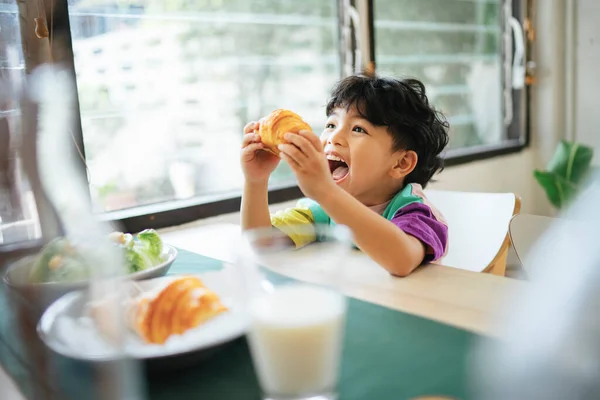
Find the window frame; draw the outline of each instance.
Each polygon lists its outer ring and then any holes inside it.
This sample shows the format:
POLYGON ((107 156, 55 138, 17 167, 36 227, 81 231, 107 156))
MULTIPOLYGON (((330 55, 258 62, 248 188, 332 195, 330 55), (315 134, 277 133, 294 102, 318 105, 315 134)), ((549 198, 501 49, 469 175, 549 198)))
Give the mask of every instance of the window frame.
MULTIPOLYGON (((135 232, 148 228, 158 229, 188 223, 196 220, 239 211, 241 203, 241 193, 233 193, 229 192, 213 196, 205 196, 182 200, 176 200, 140 206, 128 209, 99 213, 99 219, 119 225, 121 229, 130 232, 135 232)), ((468 147, 448 150, 445 156, 445 166, 453 166, 519 152, 528 147, 530 140, 530 86, 526 85, 524 89, 517 91, 513 90, 513 122, 506 128, 509 139, 498 144, 468 147)), ((53 23, 48 29, 57 37, 62 37, 67 47, 59 54, 52 54, 73 68, 74 75, 74 59, 67 1, 56 2, 53 23)), ((349 0, 352 5, 368 14, 368 20, 359 33, 363 35, 363 39, 368 41, 369 52, 363 55, 362 65, 367 73, 376 72, 374 14, 375 0, 349 0)), ((299 198, 303 194, 295 183, 278 185, 269 189, 269 204, 279 203, 299 198)), ((338 32, 338 51, 341 62, 341 75, 343 75, 344 51, 342 40, 343 17, 342 7, 346 0, 337 0, 338 32)), ((514 16, 521 22, 525 21, 530 0, 499 0, 502 4, 506 1, 512 2, 514 16)), ((74 140, 82 157, 86 157, 80 117, 75 123, 74 140)), ((31 50, 31 37, 21 37, 26 50, 31 50)), ((527 62, 531 53, 531 44, 527 39, 525 55, 527 62)), ((352 39, 351 49, 356 51, 356 43, 352 39)), ((85 174, 86 163, 82 162, 82 173, 85 174)), ((79 101, 77 96, 76 110, 79 115, 79 101)), ((503 58, 507 56, 503 45, 503 58)), ((28 65, 28 70, 35 66, 28 65)))

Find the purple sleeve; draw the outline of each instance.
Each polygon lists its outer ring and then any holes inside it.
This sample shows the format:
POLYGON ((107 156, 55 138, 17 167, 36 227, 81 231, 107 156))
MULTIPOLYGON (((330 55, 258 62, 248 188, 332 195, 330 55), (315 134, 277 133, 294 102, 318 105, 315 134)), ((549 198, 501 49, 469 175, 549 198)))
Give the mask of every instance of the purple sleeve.
POLYGON ((406 233, 420 240, 426 247, 426 253, 424 263, 438 260, 443 257, 446 249, 448 237, 448 229, 446 225, 436 219, 432 211, 427 205, 420 203, 412 203, 397 211, 391 221, 398 227, 406 233))

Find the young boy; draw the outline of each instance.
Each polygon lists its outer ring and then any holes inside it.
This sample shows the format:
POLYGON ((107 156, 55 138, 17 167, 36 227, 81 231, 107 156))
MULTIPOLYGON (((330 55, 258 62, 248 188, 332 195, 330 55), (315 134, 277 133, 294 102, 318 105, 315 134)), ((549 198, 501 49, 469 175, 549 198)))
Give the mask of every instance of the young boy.
POLYGON ((241 162, 245 178, 241 209, 243 230, 274 226, 285 232, 299 247, 307 243, 306 236, 294 235, 293 226, 301 223, 335 223, 345 225, 352 231, 355 245, 393 275, 406 276, 421 264, 438 260, 444 255, 447 247, 447 227, 442 217, 426 200, 421 189, 444 166, 440 154, 448 143, 448 124, 443 115, 430 106, 423 83, 412 79, 400 80, 359 75, 343 79, 334 88, 326 109, 328 119, 320 138, 309 131, 285 135, 286 143, 279 146, 281 159, 287 162, 296 176, 301 190, 308 199, 301 200, 297 207, 270 216, 268 206, 268 178, 279 162, 279 158, 265 151, 258 135, 254 133, 259 123, 251 122, 245 128, 241 156, 241 162))

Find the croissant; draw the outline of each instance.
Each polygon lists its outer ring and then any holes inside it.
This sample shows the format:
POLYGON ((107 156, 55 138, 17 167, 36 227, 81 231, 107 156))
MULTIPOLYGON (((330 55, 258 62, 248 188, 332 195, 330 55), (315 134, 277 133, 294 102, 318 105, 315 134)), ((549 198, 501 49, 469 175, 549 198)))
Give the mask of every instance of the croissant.
POLYGON ((258 133, 261 137, 261 140, 264 145, 266 150, 276 155, 279 155, 278 145, 286 142, 283 137, 286 132, 297 133, 302 130, 311 130, 310 125, 303 120, 299 115, 289 110, 283 109, 277 109, 267 116, 261 119, 258 133))
POLYGON ((182 277, 170 283, 152 298, 144 297, 134 302, 128 314, 128 322, 131 329, 138 333, 141 338, 148 343, 163 344, 172 334, 181 334, 188 330, 196 327, 228 309, 221 302, 216 294, 204 286, 201 280, 195 277, 182 277))

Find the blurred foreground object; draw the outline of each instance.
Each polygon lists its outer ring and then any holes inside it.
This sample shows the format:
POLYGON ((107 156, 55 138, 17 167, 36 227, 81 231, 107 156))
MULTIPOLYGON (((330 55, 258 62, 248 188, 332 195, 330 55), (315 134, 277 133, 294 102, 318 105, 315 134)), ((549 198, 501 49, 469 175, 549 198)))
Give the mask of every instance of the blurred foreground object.
MULTIPOLYGON (((32 70, 23 86, 21 102, 22 118, 18 147, 39 215, 42 241, 33 246, 29 240, 0 246, 0 270, 3 274, 7 267, 29 254, 38 253, 40 244, 56 243, 57 238, 80 249, 79 261, 91 267, 82 281, 88 287, 90 300, 95 301, 111 294, 122 295, 120 278, 125 272, 122 255, 109 236, 112 227, 98 221, 91 211, 85 178, 78 165, 80 155, 74 145, 72 132, 77 116, 76 110, 77 102, 73 70, 66 65, 44 64, 32 70)), ((19 384, 29 397, 37 399, 80 399, 82 390, 97 399, 134 399, 143 398, 136 364, 124 358, 125 326, 120 324, 122 311, 117 302, 105 316, 105 323, 114 326, 111 345, 120 357, 116 362, 85 366, 90 380, 75 382, 67 374, 69 366, 68 361, 57 358, 39 339, 36 328, 41 315, 49 304, 44 299, 55 282, 17 287, 3 285, 1 295, 6 295, 8 303, 1 303, 0 320, 2 327, 2 344, 23 358, 23 366, 27 374, 19 380, 19 384)), ((47 262, 54 273, 68 272, 65 258, 47 262)), ((13 370, 6 358, 0 357, 8 371, 17 377, 22 371, 13 370)), ((9 190, 18 190, 12 185, 9 190)))
POLYGON ((514 400, 578 400, 600 398, 600 206, 600 176, 595 175, 587 188, 564 215, 539 239, 524 262, 532 267, 528 271, 532 281, 526 291, 511 294, 502 315, 498 319, 496 329, 501 340, 486 340, 478 347, 474 358, 473 371, 475 398, 485 400, 507 399, 514 400))

